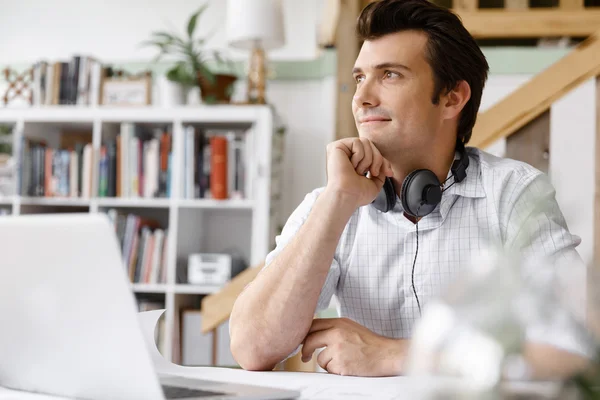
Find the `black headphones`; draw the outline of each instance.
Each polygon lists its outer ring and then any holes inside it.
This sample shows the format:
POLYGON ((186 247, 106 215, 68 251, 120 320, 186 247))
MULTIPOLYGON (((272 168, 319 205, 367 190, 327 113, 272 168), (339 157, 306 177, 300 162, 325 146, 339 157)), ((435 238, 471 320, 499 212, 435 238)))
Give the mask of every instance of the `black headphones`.
MULTIPOLYGON (((469 164, 469 158, 465 150, 464 144, 459 142, 456 149, 459 154, 459 158, 453 161, 451 168, 451 172, 454 179, 452 184, 445 188, 441 187, 447 180, 441 183, 433 172, 427 169, 419 169, 414 171, 407 175, 403 182, 401 189, 401 202, 405 212, 414 217, 422 217, 427 215, 433 211, 439 203, 443 192, 455 183, 460 182, 466 178, 466 170, 469 164)), ((383 212, 387 212, 393 209, 396 204, 396 194, 392 180, 387 176, 384 185, 382 189, 376 198, 372 203, 377 209, 383 212)))

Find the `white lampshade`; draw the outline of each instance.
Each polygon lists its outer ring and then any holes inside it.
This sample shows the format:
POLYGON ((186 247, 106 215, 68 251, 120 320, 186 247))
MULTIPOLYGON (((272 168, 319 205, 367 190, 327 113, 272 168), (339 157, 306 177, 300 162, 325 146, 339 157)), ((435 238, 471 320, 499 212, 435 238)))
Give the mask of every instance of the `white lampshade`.
POLYGON ((283 46, 285 39, 283 23, 283 13, 281 0, 228 0, 227 7, 227 21, 226 25, 227 37, 230 46, 242 49, 252 49, 256 43, 265 49, 273 49, 283 46))

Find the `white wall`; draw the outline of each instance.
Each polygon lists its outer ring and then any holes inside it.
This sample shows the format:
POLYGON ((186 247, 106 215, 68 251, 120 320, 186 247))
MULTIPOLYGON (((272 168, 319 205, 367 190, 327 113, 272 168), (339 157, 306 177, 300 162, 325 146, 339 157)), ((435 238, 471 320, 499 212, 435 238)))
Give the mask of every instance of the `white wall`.
POLYGON ((582 242, 579 248, 579 253, 587 264, 591 265, 593 260, 594 234, 594 226, 595 178, 595 150, 597 111, 596 86, 595 79, 590 79, 554 103, 550 113, 550 157, 549 173, 557 192, 556 196, 571 231, 582 238, 582 242))
POLYGON ((294 210, 308 192, 315 188, 326 184, 326 145, 335 139, 336 77, 328 77, 321 80, 294 82, 274 82, 268 91, 269 98, 277 107, 284 121, 288 127, 288 132, 286 136, 285 155, 286 164, 284 172, 282 215, 287 216, 294 210))
MULTIPOLYGON (((494 75, 489 77, 483 92, 480 108, 480 112, 484 112, 496 103, 501 100, 531 78, 531 75, 494 75)), ((500 157, 505 156, 506 146, 505 140, 500 140, 485 149, 491 153, 500 157)))
MULTIPOLYGON (((204 15, 198 20, 197 35, 203 36, 210 32, 215 32, 206 45, 211 48, 226 48, 225 25, 227 6, 226 0, 191 1, 187 0, 115 0, 93 1, 67 0, 1 0, 0 5, 0 59, 0 64, 21 63, 32 63, 42 58, 52 59, 67 58, 76 53, 92 55, 106 62, 136 61, 153 57, 156 51, 149 48, 140 49, 137 44, 149 38, 151 31, 169 30, 183 33, 189 16, 204 3, 211 3, 204 15)), ((317 26, 320 9, 320 0, 283 0, 286 45, 271 52, 270 57, 275 60, 299 60, 314 59, 317 55, 317 26)), ((230 55, 235 59, 247 57, 245 52, 232 51, 230 55)))

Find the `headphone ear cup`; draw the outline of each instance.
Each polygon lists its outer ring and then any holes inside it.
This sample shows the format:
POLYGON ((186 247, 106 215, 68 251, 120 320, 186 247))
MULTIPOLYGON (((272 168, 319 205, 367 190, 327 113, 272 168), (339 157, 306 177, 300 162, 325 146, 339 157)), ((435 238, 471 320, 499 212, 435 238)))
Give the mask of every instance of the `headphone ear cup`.
POLYGON ((415 170, 407 175, 403 182, 401 189, 401 202, 402 206, 407 213, 413 215, 413 211, 411 210, 411 206, 409 202, 409 188, 411 187, 411 183, 414 178, 419 171, 420 170, 415 170))
POLYGON ((384 184, 381 190, 378 195, 372 203, 375 208, 383 212, 387 212, 391 210, 395 207, 396 201, 396 195, 394 187, 392 180, 388 177, 385 178, 384 184))
POLYGON ((387 208, 386 212, 391 210, 395 207, 396 203, 396 195, 394 185, 392 180, 388 177, 386 177, 385 180, 383 188, 385 192, 387 201, 387 208))
POLYGON ((389 178, 385 178, 385 181, 383 182, 383 186, 371 204, 377 209, 382 212, 387 212, 394 209, 396 205, 396 192, 394 188, 394 182, 389 178))
POLYGON ((419 169, 408 174, 403 183, 401 191, 401 200, 404 211, 415 217, 422 217, 427 215, 433 211, 439 202, 428 204, 427 200, 425 197, 425 189, 431 186, 438 187, 438 189, 441 185, 437 177, 432 171, 425 169, 419 169))

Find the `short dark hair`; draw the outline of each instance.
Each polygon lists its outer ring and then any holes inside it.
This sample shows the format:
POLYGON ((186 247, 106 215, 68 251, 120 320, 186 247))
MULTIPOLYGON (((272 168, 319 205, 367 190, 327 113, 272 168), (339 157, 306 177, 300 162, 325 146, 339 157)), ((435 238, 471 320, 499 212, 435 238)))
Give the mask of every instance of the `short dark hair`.
POLYGON ((489 66, 479 46, 463 25, 458 16, 448 9, 434 4, 426 0, 382 0, 368 4, 359 15, 357 26, 357 34, 360 40, 372 40, 393 33, 408 30, 422 31, 429 37, 425 56, 434 73, 434 90, 432 102, 438 104, 440 95, 455 88, 459 81, 464 80, 470 85, 471 97, 461 112, 457 132, 457 142, 467 143, 470 139, 480 105, 482 93, 489 70, 489 66))

